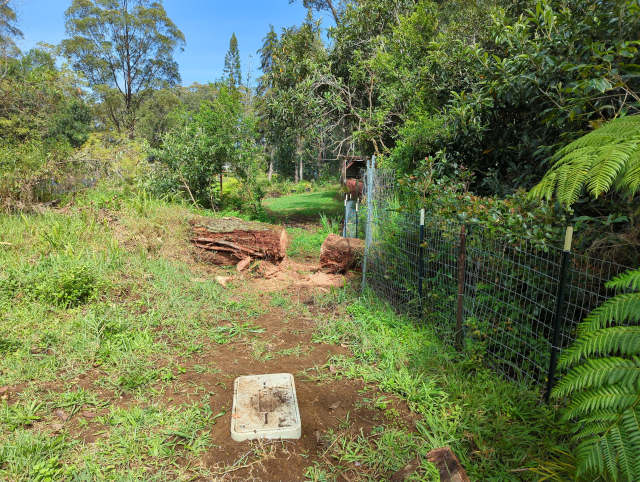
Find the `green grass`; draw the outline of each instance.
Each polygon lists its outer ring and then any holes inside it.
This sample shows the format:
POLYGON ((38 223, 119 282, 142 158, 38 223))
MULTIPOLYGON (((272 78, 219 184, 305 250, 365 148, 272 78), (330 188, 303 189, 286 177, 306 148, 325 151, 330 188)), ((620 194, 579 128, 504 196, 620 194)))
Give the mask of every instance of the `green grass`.
POLYGON ((307 258, 313 258, 316 262, 319 257, 321 247, 326 237, 330 234, 340 234, 340 217, 329 218, 323 214, 319 216, 320 226, 311 225, 306 228, 286 228, 290 238, 290 243, 287 250, 287 254, 294 259, 307 258))
MULTIPOLYGON (((224 403, 197 382, 180 382, 185 372, 226 374, 219 367, 196 359, 202 352, 218 349, 221 344, 242 343, 258 361, 307 355, 314 347, 297 343, 275 352, 257 318, 271 309, 286 313, 282 319, 303 313, 315 320, 309 328, 315 341, 347 346, 352 354, 330 360, 338 372, 302 366, 297 378, 324 381, 335 378, 359 380, 402 398, 419 417, 414 427, 396 423, 396 414, 384 397, 370 395, 366 388, 361 403, 375 408, 375 430, 369 435, 354 431, 349 415, 340 419, 339 427, 327 433, 323 461, 307 468, 308 480, 339 480, 342 473, 352 480, 384 480, 414 457, 442 445, 452 446, 474 481, 538 481, 533 471, 557 447, 566 450, 567 427, 561 425, 555 409, 540 404, 537 391, 501 379, 475 359, 445 346, 430 329, 394 313, 371 293, 359 294, 349 287, 316 296, 313 313, 286 291, 273 293, 269 301, 235 283, 225 289, 212 282, 202 282, 206 268, 195 264, 187 240, 189 209, 182 203, 152 198, 145 194, 101 187, 79 196, 68 212, 0 216, 0 386, 22 387, 9 401, 0 400, 0 480, 22 481, 159 480, 187 480, 196 476, 208 480, 213 476, 198 465, 201 456, 215 443, 210 434, 224 403), (66 429, 55 432, 50 426, 57 409, 81 419, 81 428, 97 435, 94 443, 86 443, 66 429), (188 388, 198 397, 188 403, 170 404, 171 397, 188 388), (90 373, 97 374, 90 387, 78 387, 78 379, 90 373), (100 412, 99 417, 88 423, 78 413, 85 410, 100 412), (120 404, 120 396, 128 397, 129 403, 120 404)), ((339 229, 339 222, 320 215, 318 197, 341 212, 343 204, 332 201, 332 193, 324 191, 276 199, 290 214, 300 204, 320 226, 292 229, 291 256, 316 256, 326 235, 339 229)), ((438 481, 433 466, 425 462, 408 481, 438 481)))
MULTIPOLYGON (((329 443, 338 442, 333 454, 341 463, 360 462, 380 471, 381 476, 390 466, 397 467, 417 454, 424 458, 426 452, 436 447, 450 446, 459 457, 471 480, 486 481, 506 481, 539 480, 534 472, 553 450, 565 444, 571 429, 560 423, 560 414, 553 408, 541 404, 539 393, 530 387, 502 379, 478 361, 443 344, 429 327, 417 324, 409 318, 397 315, 371 292, 360 295, 347 288, 327 294, 315 303, 338 311, 320 322, 320 330, 314 335, 316 342, 347 344, 353 352, 354 357, 336 357, 331 362, 345 378, 361 379, 405 399, 413 411, 423 416, 410 434, 405 429, 386 430, 377 437, 366 438, 361 435, 333 435, 329 443)), ((570 481, 571 470, 565 467, 564 478, 553 479, 570 481)), ((372 399, 371 403, 384 410, 387 404, 372 399)), ((324 467, 324 476, 337 473, 324 467)))
POLYGON ((263 202, 265 209, 279 221, 297 220, 308 221, 316 221, 322 213, 330 217, 336 216, 340 216, 344 214, 344 206, 342 202, 334 200, 337 190, 323 191, 289 195, 278 198, 265 199, 263 202))

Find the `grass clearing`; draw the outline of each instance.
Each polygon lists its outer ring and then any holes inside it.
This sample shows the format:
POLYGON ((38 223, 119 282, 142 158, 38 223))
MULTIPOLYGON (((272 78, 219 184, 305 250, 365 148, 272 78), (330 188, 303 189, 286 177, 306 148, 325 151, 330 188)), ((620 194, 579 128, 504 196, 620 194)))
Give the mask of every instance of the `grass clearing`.
POLYGON ((342 201, 335 201, 336 189, 322 191, 288 195, 277 198, 264 199, 263 204, 268 213, 275 217, 276 221, 280 223, 286 223, 290 221, 300 221, 317 222, 321 214, 331 217, 340 216, 344 215, 344 206, 342 201))

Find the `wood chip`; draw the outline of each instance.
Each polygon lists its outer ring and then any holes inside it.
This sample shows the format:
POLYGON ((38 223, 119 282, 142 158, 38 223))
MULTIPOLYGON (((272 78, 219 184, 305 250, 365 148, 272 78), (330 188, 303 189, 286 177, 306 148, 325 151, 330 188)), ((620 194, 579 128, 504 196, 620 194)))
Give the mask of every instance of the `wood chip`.
POLYGON ((392 475, 390 482, 401 482, 408 478, 416 469, 420 466, 421 462, 419 458, 413 460, 403 468, 392 475))
POLYGON ((237 264, 237 271, 240 272, 241 272, 247 268, 251 262, 251 258, 249 257, 248 257, 244 259, 237 264))
POLYGON ((343 401, 339 401, 329 406, 329 409, 334 410, 338 408, 342 402, 343 401))
POLYGON ((239 414, 234 414, 233 413, 232 418, 237 419, 241 417, 241 415, 239 414))
POLYGON ((444 447, 442 448, 432 450, 425 455, 428 462, 435 463, 440 473, 440 482, 471 482, 456 456, 449 447, 444 447))
POLYGON ((61 420, 66 421, 69 419, 69 415, 68 415, 62 410, 57 410, 56 412, 56 416, 61 419, 61 420))

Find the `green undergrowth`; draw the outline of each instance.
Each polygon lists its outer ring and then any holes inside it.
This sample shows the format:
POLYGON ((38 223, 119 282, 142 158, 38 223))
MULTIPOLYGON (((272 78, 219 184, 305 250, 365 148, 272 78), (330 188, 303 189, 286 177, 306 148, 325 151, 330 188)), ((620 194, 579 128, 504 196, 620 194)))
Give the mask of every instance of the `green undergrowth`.
MULTIPOLYGON (((460 459, 471 480, 486 481, 506 481, 539 480, 533 471, 549 458, 550 452, 563 448, 569 436, 569 428, 561 423, 556 410, 541 403, 539 392, 525 385, 504 380, 477 361, 442 343, 430 328, 406 317, 397 315, 369 291, 360 296, 346 288, 329 293, 316 302, 335 310, 334 314, 322 321, 313 341, 348 345, 353 353, 353 357, 336 357, 331 361, 342 377, 364 380, 404 399, 412 410, 421 416, 413 432, 384 436, 399 439, 391 444, 391 454, 376 459, 378 463, 398 459, 392 468, 396 470, 417 456, 424 457, 429 450, 449 445, 460 459)), ((336 456, 342 461, 359 461, 364 464, 371 456, 371 440, 359 436, 339 440, 336 456)), ((373 443, 390 445, 382 436, 373 443)))
MULTIPOLYGON (((264 330, 252 320, 266 312, 255 294, 236 296, 199 272, 187 239, 190 210, 184 203, 154 198, 142 192, 101 187, 61 203, 64 209, 38 214, 0 215, 0 387, 11 387, 9 400, 0 399, 0 481, 186 480, 194 476, 183 467, 194 464, 214 442, 209 433, 219 414, 210 411, 210 405, 222 407, 204 387, 179 381, 188 371, 218 373, 220 369, 210 364, 193 366, 191 360, 208 346, 247 341, 264 330), (62 421, 52 415, 60 409, 69 417, 83 410, 95 411, 101 415, 92 420, 91 431, 98 439, 87 445, 70 433, 68 423, 61 430, 54 427, 62 421), (189 391, 196 399, 191 405, 166 403, 166 397, 189 391), (116 407, 121 395, 133 397, 134 406, 116 407), (78 388, 78 380, 89 376, 92 381, 89 389, 78 388)), ((78 415, 81 430, 89 430, 86 420, 78 415)), ((199 468, 201 476, 211 478, 211 474, 199 468)))
POLYGON ((319 217, 320 226, 313 225, 308 228, 286 228, 290 238, 290 243, 287 250, 287 254, 291 257, 296 258, 312 258, 317 259, 320 254, 320 249, 326 237, 330 234, 340 234, 340 217, 329 218, 323 214, 319 217))

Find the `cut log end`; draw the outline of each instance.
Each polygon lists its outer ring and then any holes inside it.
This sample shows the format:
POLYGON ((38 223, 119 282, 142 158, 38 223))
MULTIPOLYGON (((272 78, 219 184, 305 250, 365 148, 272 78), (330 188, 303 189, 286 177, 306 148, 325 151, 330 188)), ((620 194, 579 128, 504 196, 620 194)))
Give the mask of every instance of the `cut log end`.
POLYGON ((359 265, 364 253, 364 241, 359 239, 351 238, 345 238, 331 233, 325 240, 321 248, 320 263, 322 268, 331 273, 342 273, 354 268, 359 265))

